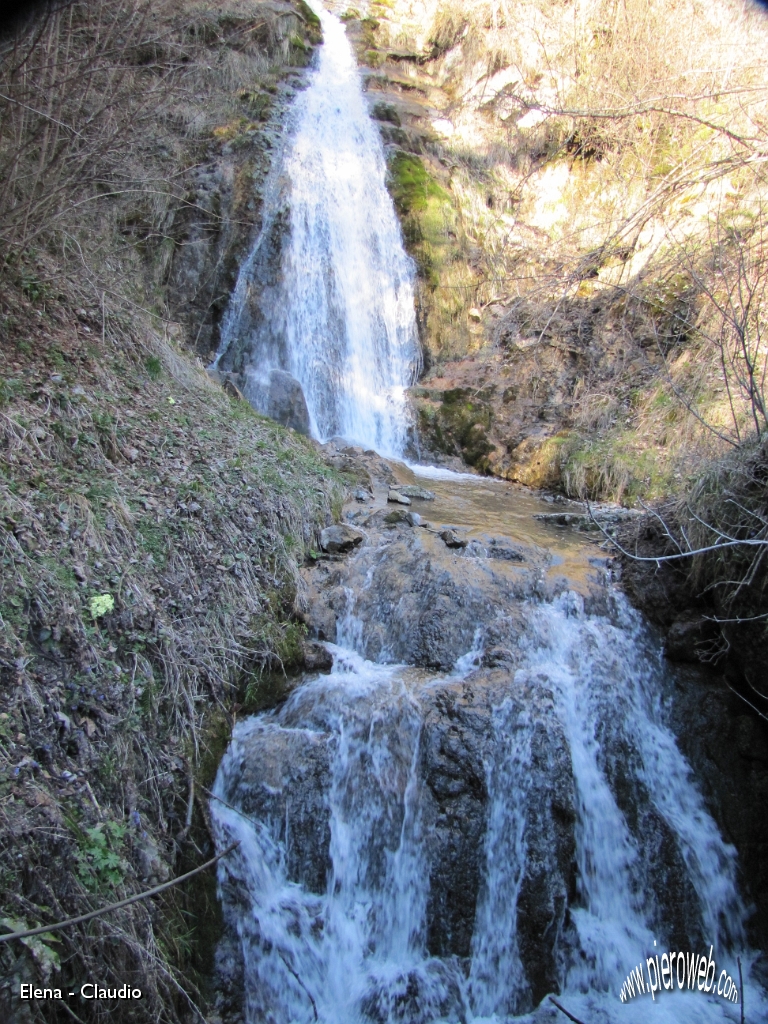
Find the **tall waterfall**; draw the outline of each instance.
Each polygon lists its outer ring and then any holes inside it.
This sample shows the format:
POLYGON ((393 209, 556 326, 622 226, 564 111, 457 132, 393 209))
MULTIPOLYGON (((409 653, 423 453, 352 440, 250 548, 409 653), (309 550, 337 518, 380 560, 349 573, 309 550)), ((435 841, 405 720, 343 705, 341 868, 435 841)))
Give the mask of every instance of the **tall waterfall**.
POLYGON ((273 208, 249 258, 244 262, 222 333, 221 359, 235 342, 249 353, 244 368, 257 386, 274 369, 286 370, 300 382, 308 404, 312 434, 323 441, 338 434, 388 455, 402 455, 407 433, 404 389, 413 382, 419 351, 414 310, 413 265, 403 248, 401 232, 385 182, 386 167, 381 139, 368 111, 357 66, 343 24, 316 0, 309 0, 322 22, 324 41, 306 89, 295 98, 273 208), (275 237, 284 231, 280 272, 272 275, 265 266, 274 256, 275 237))

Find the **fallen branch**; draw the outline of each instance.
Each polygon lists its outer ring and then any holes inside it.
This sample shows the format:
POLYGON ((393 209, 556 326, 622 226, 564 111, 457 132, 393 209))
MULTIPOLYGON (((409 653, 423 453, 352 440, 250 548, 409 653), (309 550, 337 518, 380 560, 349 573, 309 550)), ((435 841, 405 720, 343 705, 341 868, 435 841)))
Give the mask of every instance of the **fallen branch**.
POLYGON ((585 1024, 581 1020, 572 1014, 559 1003, 554 997, 550 995, 549 999, 559 1010, 575 1024, 585 1024))
POLYGON ((589 501, 585 501, 589 518, 612 545, 623 554, 633 561, 658 563, 691 558, 698 555, 740 546, 753 547, 768 547, 768 538, 746 538, 742 539, 732 538, 722 534, 727 540, 707 546, 667 555, 647 556, 641 556, 628 551, 598 522, 593 513, 589 501))
POLYGON ((183 875, 150 889, 86 914, 48 925, 41 926, 23 931, 4 934, 0 935, 0 943, 16 939, 22 940, 26 938, 59 930, 74 924, 80 924, 114 910, 119 909, 157 894, 182 882, 200 873, 227 855, 238 846, 240 842, 235 842, 224 851, 193 870, 183 875))

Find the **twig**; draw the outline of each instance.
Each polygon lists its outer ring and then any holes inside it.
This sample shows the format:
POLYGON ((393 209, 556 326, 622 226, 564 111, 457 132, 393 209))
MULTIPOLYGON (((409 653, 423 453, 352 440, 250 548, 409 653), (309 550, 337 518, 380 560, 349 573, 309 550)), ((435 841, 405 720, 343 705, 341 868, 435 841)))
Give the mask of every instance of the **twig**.
POLYGON ((727 677, 722 677, 727 687, 737 696, 743 701, 757 714, 766 721, 768 721, 768 715, 762 712, 743 695, 730 684, 727 677))
POLYGON ((740 546, 755 547, 768 547, 768 538, 747 538, 741 539, 731 538, 723 542, 675 554, 652 556, 641 556, 633 554, 624 548, 615 538, 611 536, 597 520, 592 511, 590 503, 585 501, 589 517, 608 541, 622 553, 633 561, 658 563, 689 558, 702 554, 740 546))
POLYGON ((234 842, 225 850, 202 865, 185 874, 146 891, 134 895, 126 899, 106 906, 92 912, 49 925, 42 926, 28 930, 0 935, 0 943, 16 939, 22 939, 59 930, 68 926, 85 922, 113 910, 119 909, 157 894, 194 876, 208 868, 231 852, 238 846, 240 842, 234 842))
POLYGON ((315 1021, 319 1020, 316 1003, 310 991, 294 969, 286 959, 282 951, 278 949, 277 952, 285 966, 305 992, 309 999, 312 1005, 315 1021))
POLYGON ((554 997, 550 995, 550 1001, 567 1017, 576 1024, 585 1024, 581 1020, 572 1014, 559 1003, 554 997))

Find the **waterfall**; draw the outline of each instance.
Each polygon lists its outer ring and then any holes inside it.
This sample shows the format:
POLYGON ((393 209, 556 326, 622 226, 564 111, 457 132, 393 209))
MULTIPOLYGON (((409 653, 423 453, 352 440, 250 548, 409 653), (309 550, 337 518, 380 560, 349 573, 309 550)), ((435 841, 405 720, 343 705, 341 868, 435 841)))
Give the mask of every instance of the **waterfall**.
MULTIPOLYGON (((549 937, 556 950, 562 998, 583 1020, 646 1022, 651 1002, 646 997, 622 1005, 617 996, 627 973, 659 949, 717 950, 718 964, 733 972, 733 958, 743 942, 744 909, 737 892, 735 852, 718 833, 663 716, 664 668, 639 618, 617 594, 611 616, 587 614, 579 596, 568 592, 548 603, 529 603, 529 627, 508 684, 492 683, 465 657, 452 673, 438 674, 367 662, 354 651, 334 646, 334 670, 301 686, 281 709, 239 724, 218 774, 211 810, 221 846, 239 838, 241 848, 219 868, 226 917, 242 945, 248 1023, 305 1024, 435 1024, 450 1021, 468 1024, 539 1019, 532 1006, 525 933, 518 915, 524 874, 537 869, 536 823, 554 768, 536 737, 560 723, 574 783, 576 888, 560 934, 549 937), (449 719, 435 738, 435 711, 465 685, 492 701, 484 749, 487 794, 485 835, 478 861, 482 875, 468 959, 429 950, 436 875, 429 750, 455 744, 449 719), (672 837, 673 863, 688 904, 682 925, 665 899, 670 874, 659 876, 652 842, 634 826, 640 816, 653 814, 672 837), (308 850, 322 868, 319 876, 306 869, 308 850), (628 773, 623 785, 616 773, 619 764, 628 773)), ((677 991, 659 996, 652 1011, 661 1024, 729 1021, 730 1005, 697 992, 677 991)), ((751 1020, 767 1009, 754 995, 751 1020)))
POLYGON ((243 367, 252 395, 267 387, 270 370, 285 370, 299 381, 306 399, 313 436, 323 440, 339 435, 388 455, 402 455, 407 436, 405 388, 413 382, 419 355, 414 309, 413 266, 403 247, 399 224, 385 184, 386 166, 380 135, 369 114, 357 65, 343 24, 314 0, 309 4, 321 19, 324 41, 307 87, 295 98, 289 119, 289 134, 267 204, 266 223, 242 269, 222 330, 222 344, 217 362, 231 360, 237 346, 247 355, 243 367), (278 274, 269 268, 275 248, 283 247, 278 274))

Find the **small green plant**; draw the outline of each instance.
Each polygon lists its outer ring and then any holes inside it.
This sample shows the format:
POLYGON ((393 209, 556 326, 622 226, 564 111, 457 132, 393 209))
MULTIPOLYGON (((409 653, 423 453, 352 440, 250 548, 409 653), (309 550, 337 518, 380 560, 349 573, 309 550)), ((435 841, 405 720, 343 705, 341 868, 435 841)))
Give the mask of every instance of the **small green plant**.
POLYGON ((20 284, 22 292, 31 302, 35 303, 45 298, 47 291, 44 284, 32 273, 28 271, 23 271, 20 278, 20 284))
POLYGON ((114 610, 115 604, 114 598, 110 593, 92 596, 89 607, 92 618, 95 620, 114 610))
MULTIPOLYGON (((33 959, 37 965, 45 982, 49 980, 52 972, 60 970, 60 960, 59 955, 48 943, 57 943, 61 941, 58 937, 48 933, 44 933, 38 936, 31 936, 20 940, 29 951, 33 959)), ((31 927, 27 921, 3 916, 0 920, 0 926, 5 930, 12 932, 24 931, 31 927)))
POLYGON ((104 886, 119 886, 123 881, 127 865, 121 855, 127 826, 114 821, 108 821, 89 828, 85 829, 80 840, 80 849, 76 855, 78 875, 87 888, 94 890, 104 886))
POLYGON ((145 361, 145 370, 152 380, 158 380, 162 374, 162 364, 159 358, 155 356, 150 356, 145 361))

